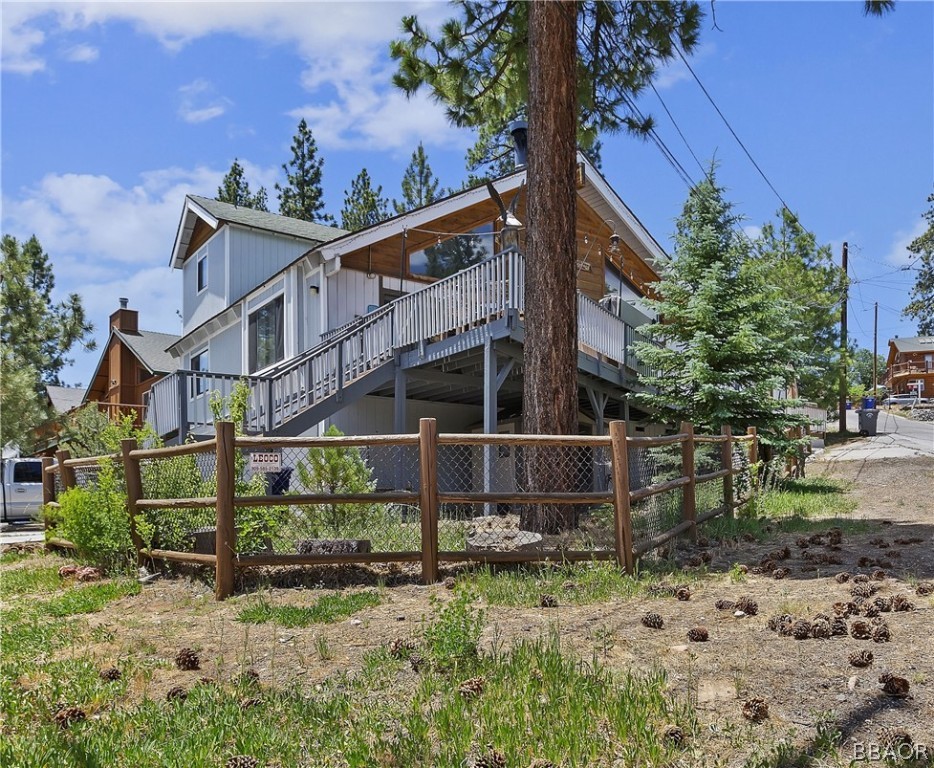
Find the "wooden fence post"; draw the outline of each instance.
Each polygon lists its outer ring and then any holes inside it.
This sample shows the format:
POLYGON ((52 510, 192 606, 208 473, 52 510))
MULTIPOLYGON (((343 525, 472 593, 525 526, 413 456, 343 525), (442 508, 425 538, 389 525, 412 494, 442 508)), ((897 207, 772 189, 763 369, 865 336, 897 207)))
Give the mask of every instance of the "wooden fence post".
POLYGON ((725 511, 725 515, 730 518, 734 517, 733 500, 734 502, 733 482, 732 431, 730 425, 724 425, 722 428, 722 433, 726 438, 721 445, 721 455, 722 469, 729 469, 730 473, 724 476, 723 481, 723 492, 725 511))
POLYGON ((69 450, 60 450, 56 454, 61 480, 63 490, 68 490, 75 487, 77 484, 75 471, 73 467, 66 467, 65 462, 71 458, 69 450))
POLYGON ((754 425, 747 428, 747 435, 751 436, 749 448, 749 462, 753 465, 758 463, 758 442, 757 429, 754 425))
POLYGON ((696 477, 694 431, 694 425, 689 422, 681 422, 680 432, 686 435, 681 447, 681 476, 689 478, 689 483, 682 488, 682 505, 683 521, 690 521, 692 525, 689 534, 693 541, 697 541, 696 510, 696 477))
MULTIPOLYGON (((42 485, 43 507, 56 500, 55 487, 55 478, 53 473, 47 470, 52 466, 53 460, 50 456, 44 456, 41 458, 42 478, 42 485)), ((47 514, 43 513, 44 528, 49 529, 49 522, 47 514)))
POLYGON ((233 423, 228 421, 220 421, 215 423, 216 437, 216 477, 217 481, 216 502, 216 541, 215 545, 216 567, 215 599, 219 601, 231 596, 234 591, 234 563, 236 552, 235 507, 234 509, 235 487, 235 436, 233 423))
POLYGON ((439 495, 437 471, 437 454, 438 444, 437 421, 431 418, 421 418, 419 424, 420 480, 422 575, 423 583, 430 584, 438 581, 438 531, 439 495))
POLYGON ((632 531, 630 489, 627 435, 627 426, 625 421, 612 421, 609 426, 611 441, 614 503, 615 540, 618 565, 631 575, 634 571, 634 561, 632 531))
POLYGON ((130 453, 138 448, 137 440, 133 438, 121 439, 121 444, 127 499, 127 512, 129 520, 131 538, 137 553, 137 563, 141 563, 141 552, 143 548, 143 543, 137 529, 136 518, 138 513, 137 502, 143 495, 139 460, 132 457, 130 453))

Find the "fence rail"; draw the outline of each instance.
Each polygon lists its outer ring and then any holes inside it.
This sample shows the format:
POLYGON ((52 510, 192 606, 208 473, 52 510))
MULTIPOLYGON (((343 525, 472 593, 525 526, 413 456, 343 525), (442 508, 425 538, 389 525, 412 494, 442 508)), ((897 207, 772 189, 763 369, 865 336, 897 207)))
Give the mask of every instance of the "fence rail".
POLYGON ((434 419, 421 419, 419 434, 403 435, 286 438, 236 437, 231 422, 217 422, 214 440, 160 449, 139 449, 134 439, 124 440, 118 455, 71 460, 65 451, 44 463, 44 503, 55 505, 62 490, 95 484, 94 467, 107 460, 122 468, 132 540, 139 556, 214 567, 217 600, 231 596, 237 568, 335 563, 420 562, 424 582, 437 581, 440 562, 510 562, 612 560, 631 573, 638 558, 678 535, 696 536, 697 525, 720 514, 729 515, 749 498, 749 465, 758 461, 755 429, 734 437, 728 427, 718 436, 694 435, 693 425, 684 422, 677 434, 655 437, 628 437, 625 422, 611 422, 609 436, 578 436, 439 434, 434 419))

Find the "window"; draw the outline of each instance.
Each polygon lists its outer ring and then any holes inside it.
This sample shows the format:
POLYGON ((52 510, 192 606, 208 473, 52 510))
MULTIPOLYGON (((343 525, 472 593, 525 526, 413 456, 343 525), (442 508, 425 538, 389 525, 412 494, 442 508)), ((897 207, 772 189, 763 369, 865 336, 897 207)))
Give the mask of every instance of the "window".
POLYGON ((14 483, 42 483, 41 463, 37 461, 29 461, 27 462, 18 462, 14 465, 13 478, 14 483))
POLYGON ((207 252, 206 251, 198 256, 197 265, 197 292, 200 293, 207 288, 208 274, 207 252))
MULTIPOLYGON (((191 356, 190 361, 190 370, 194 372, 207 372, 209 369, 208 349, 205 349, 200 352, 191 356)), ((197 376, 193 376, 191 389, 193 397, 203 394, 208 388, 207 376, 197 376)))
POLYGON ((409 274, 440 278, 446 277, 480 262, 494 254, 494 231, 492 222, 475 228, 472 232, 452 237, 442 242, 409 254, 409 274))
POLYGON ((280 295, 250 314, 248 321, 248 343, 249 369, 250 373, 266 368, 284 359, 283 296, 280 295))

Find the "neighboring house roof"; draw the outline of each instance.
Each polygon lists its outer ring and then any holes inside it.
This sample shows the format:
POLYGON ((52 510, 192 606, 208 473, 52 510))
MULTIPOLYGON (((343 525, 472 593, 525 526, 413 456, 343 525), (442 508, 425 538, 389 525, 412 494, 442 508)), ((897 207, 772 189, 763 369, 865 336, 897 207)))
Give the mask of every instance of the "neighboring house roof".
POLYGON ((132 333, 112 328, 91 379, 92 385, 84 394, 82 402, 86 401, 87 394, 93 389, 107 359, 111 340, 118 339, 137 359, 143 367, 153 374, 170 374, 179 368, 180 360, 167 352, 168 348, 180 339, 178 335, 142 330, 132 333))
POLYGON ((894 347, 900 353, 910 353, 923 352, 934 353, 934 336, 917 336, 919 337, 896 338, 889 340, 889 344, 894 347))
POLYGON ((88 389, 75 387, 66 387, 50 385, 46 387, 47 395, 54 411, 59 414, 65 414, 81 405, 88 389))
POLYGON ((179 225, 170 263, 173 268, 180 268, 184 260, 196 222, 199 218, 216 231, 223 223, 235 224, 255 229, 285 235, 312 242, 316 244, 328 241, 346 234, 345 230, 276 214, 233 205, 209 198, 187 194, 184 209, 179 225))

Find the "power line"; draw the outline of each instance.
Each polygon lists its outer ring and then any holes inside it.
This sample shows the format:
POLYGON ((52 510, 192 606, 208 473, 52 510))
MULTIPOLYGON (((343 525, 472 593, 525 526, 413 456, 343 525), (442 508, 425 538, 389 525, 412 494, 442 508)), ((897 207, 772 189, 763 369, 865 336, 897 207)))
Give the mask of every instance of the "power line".
POLYGON ((787 204, 748 150, 697 75, 689 63, 679 45, 675 44, 673 47, 701 89, 747 157, 763 179, 781 203, 783 208, 791 212, 792 209, 787 204))
POLYGON ((697 164, 702 174, 706 175, 707 173, 702 164, 693 150, 672 114, 656 88, 653 82, 650 81, 650 86, 655 94, 675 128, 685 145, 697 164))

